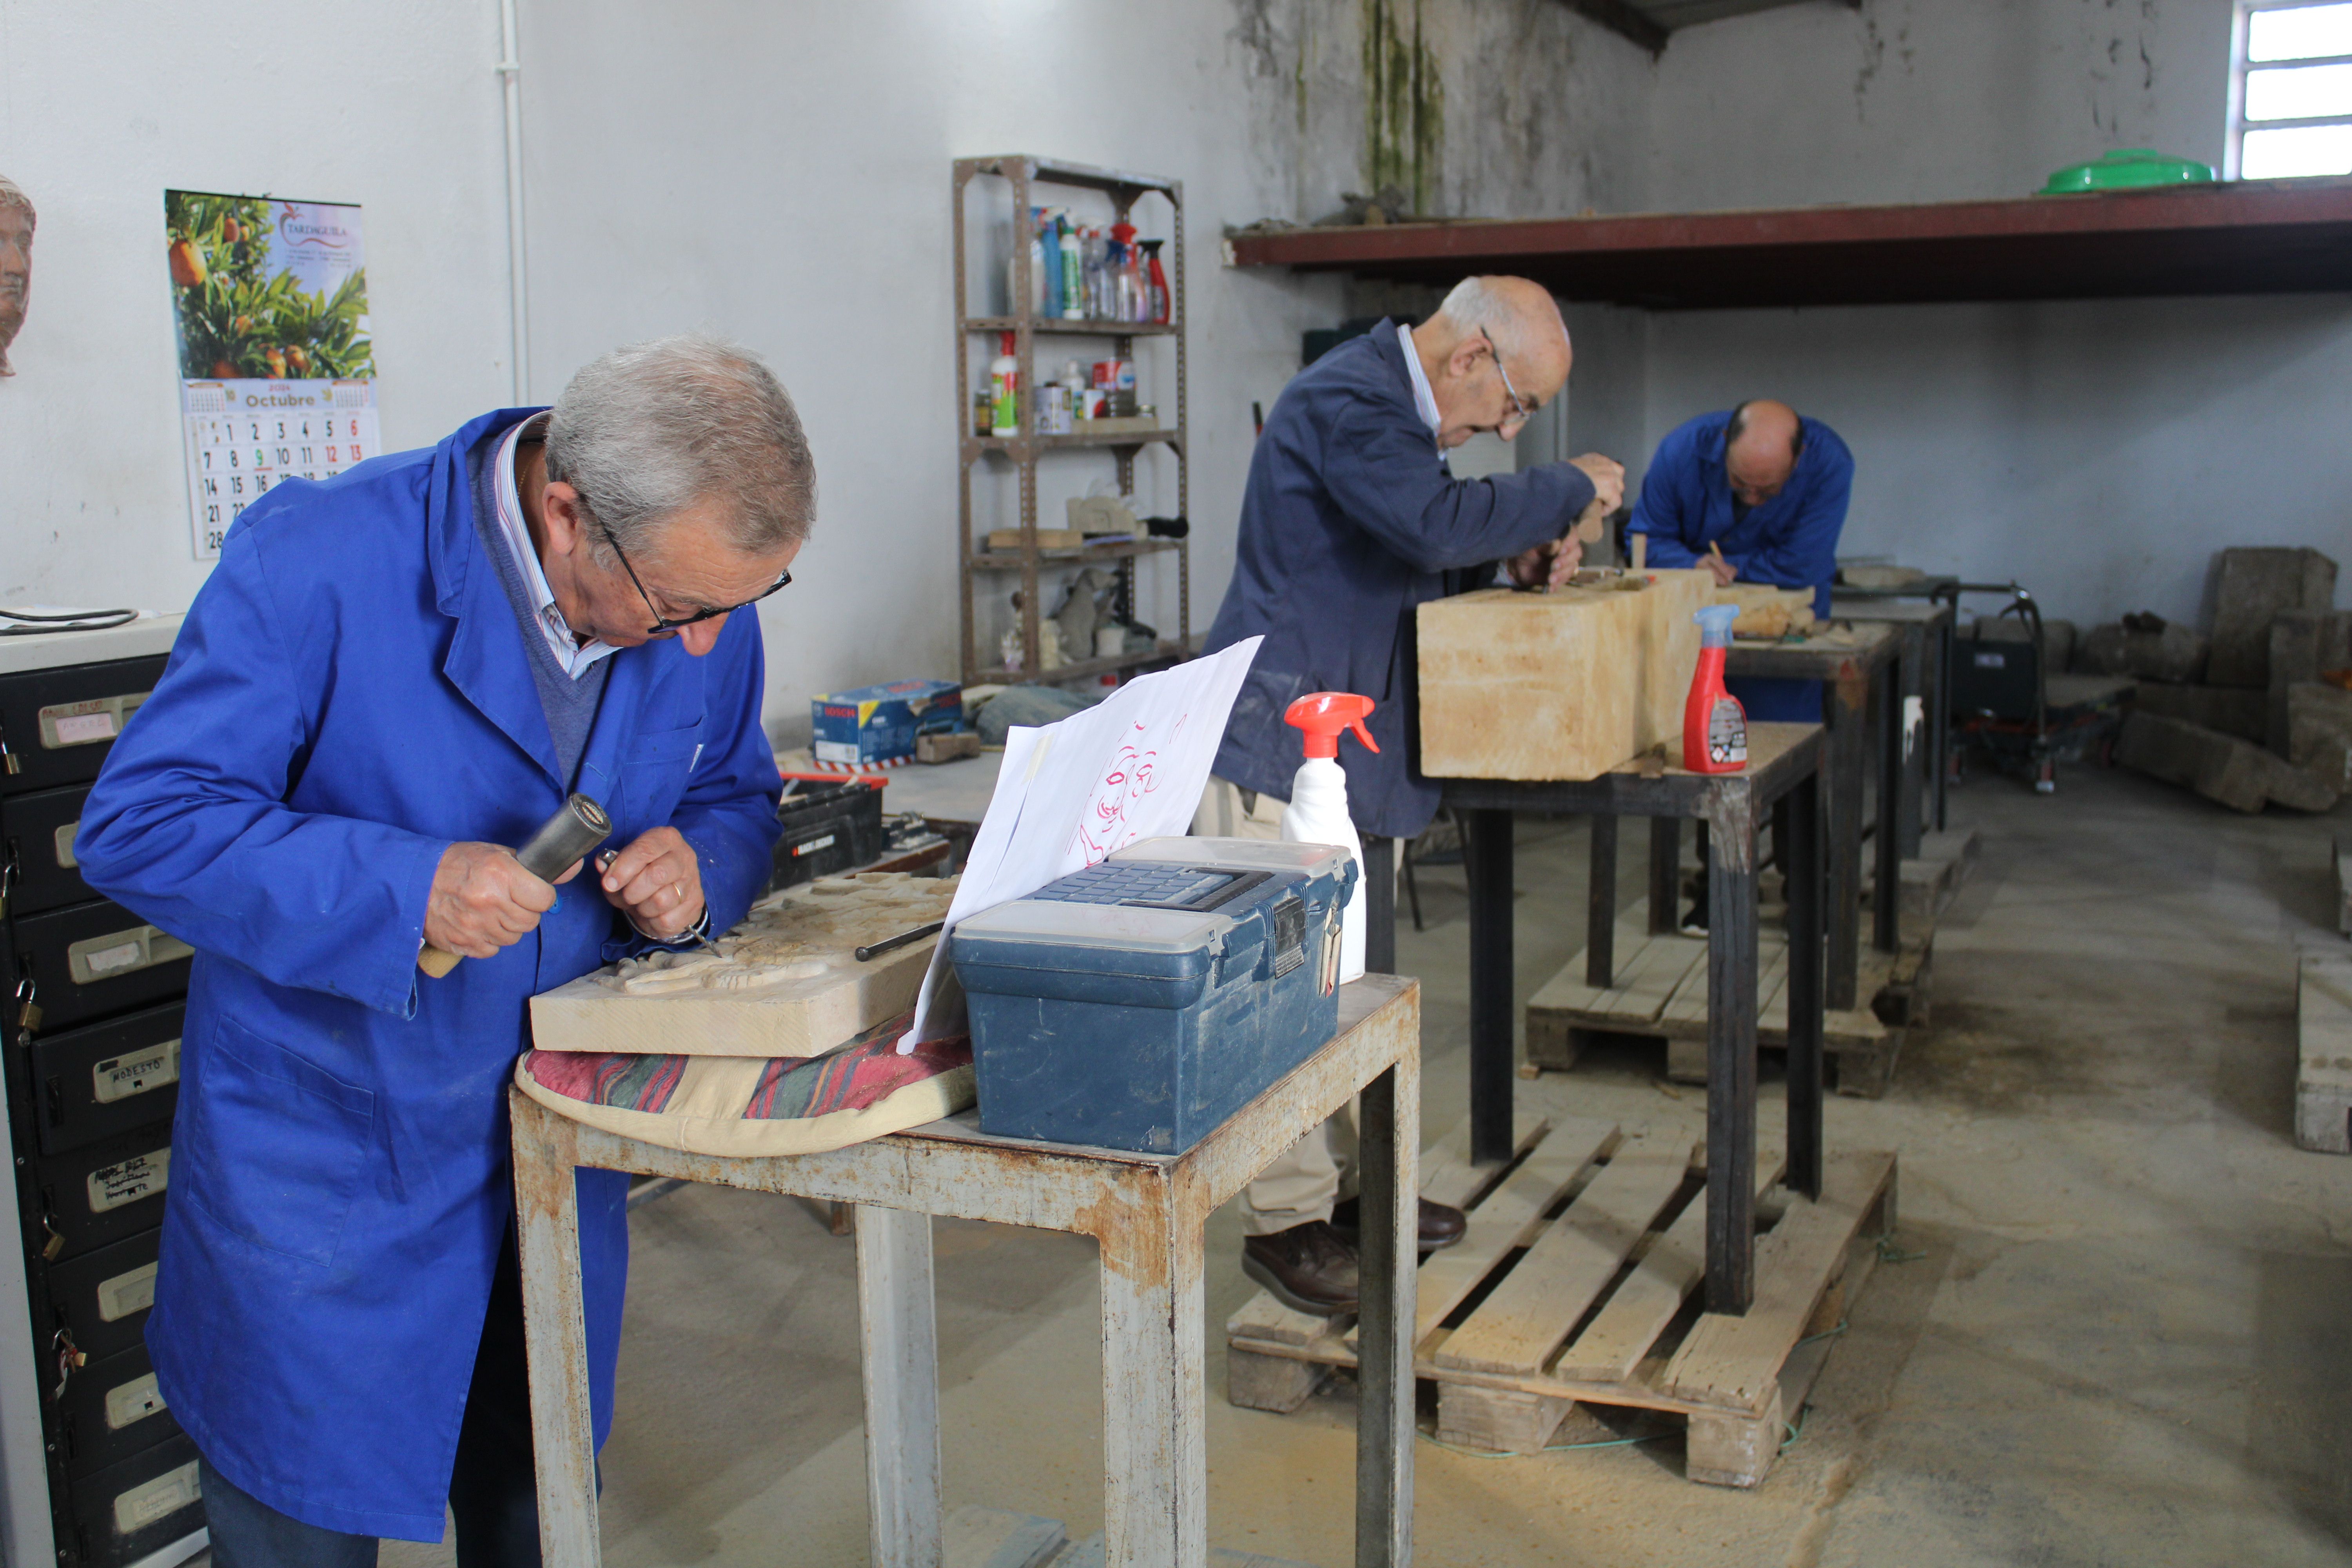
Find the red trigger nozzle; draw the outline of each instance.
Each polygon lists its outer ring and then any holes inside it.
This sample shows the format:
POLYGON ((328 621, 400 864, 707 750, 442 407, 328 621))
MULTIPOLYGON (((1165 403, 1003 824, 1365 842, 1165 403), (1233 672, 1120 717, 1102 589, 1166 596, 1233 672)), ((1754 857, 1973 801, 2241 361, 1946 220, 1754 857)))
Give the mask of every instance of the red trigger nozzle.
POLYGON ((1380 749, 1362 721, 1376 707, 1371 699, 1351 693, 1326 691, 1310 694, 1294 700, 1286 710, 1285 721, 1303 731, 1305 753, 1307 758, 1336 758, 1340 731, 1349 731, 1369 749, 1376 753, 1380 749))

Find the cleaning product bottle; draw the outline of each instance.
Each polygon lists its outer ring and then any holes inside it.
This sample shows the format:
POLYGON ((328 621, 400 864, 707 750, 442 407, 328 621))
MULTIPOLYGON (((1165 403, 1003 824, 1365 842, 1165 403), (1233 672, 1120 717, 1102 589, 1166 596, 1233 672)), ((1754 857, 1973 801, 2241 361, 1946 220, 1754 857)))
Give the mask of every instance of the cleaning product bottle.
POLYGON ((1346 983, 1365 974, 1365 892, 1361 843, 1349 809, 1345 775, 1336 759, 1340 731, 1349 729, 1372 752, 1380 751, 1361 721, 1374 710, 1372 700, 1356 694, 1327 691, 1298 698, 1286 710, 1285 721, 1303 731, 1306 760, 1295 774, 1290 800, 1281 820, 1280 837, 1287 841, 1346 847, 1355 858, 1358 875, 1342 918, 1339 982, 1346 983))
POLYGON ((1119 321, 1131 321, 1139 320, 1140 287, 1141 275, 1138 265, 1137 231, 1131 224, 1121 222, 1112 226, 1112 262, 1115 271, 1111 315, 1119 321))
POLYGON ((1060 236, 1061 315, 1066 319, 1083 319, 1085 315, 1085 282, 1083 244, 1076 226, 1066 223, 1060 236))
POLYGON ((1042 285, 1037 310, 1039 316, 1057 317, 1061 314, 1063 295, 1062 252, 1060 239, 1063 218, 1060 208, 1045 208, 1039 227, 1039 242, 1043 253, 1042 285))
POLYGON ((1018 404, 1019 361, 1015 355, 1016 341, 1013 331, 1000 333, 1001 354, 991 363, 991 435, 1001 438, 1019 436, 1018 404))
POLYGON ((1720 604, 1699 609, 1693 617, 1702 629, 1702 647, 1685 710, 1683 766, 1691 773, 1722 773, 1744 771, 1748 759, 1748 725, 1743 707, 1726 689, 1724 672, 1738 606, 1720 604))
POLYGON ((1157 238, 1140 242, 1148 258, 1146 268, 1150 291, 1150 303, 1146 320, 1167 324, 1171 319, 1171 297, 1167 279, 1161 268, 1160 250, 1163 241, 1157 238))

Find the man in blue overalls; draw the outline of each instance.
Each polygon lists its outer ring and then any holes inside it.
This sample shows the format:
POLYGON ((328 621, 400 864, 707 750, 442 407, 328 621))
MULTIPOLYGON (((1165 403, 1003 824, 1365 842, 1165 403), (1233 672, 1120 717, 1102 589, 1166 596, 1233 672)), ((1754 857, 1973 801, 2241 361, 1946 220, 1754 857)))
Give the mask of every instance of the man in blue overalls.
MULTIPOLYGON (((1675 428, 1661 442, 1646 473, 1627 531, 1648 535, 1647 565, 1707 568, 1720 586, 1744 581, 1813 591, 1813 613, 1825 620, 1830 612, 1837 549, 1851 494, 1854 462, 1845 444, 1829 426, 1774 400, 1751 400, 1728 410, 1698 416, 1675 428)), ((1751 721, 1819 723, 1822 719, 1821 686, 1816 680, 1748 678, 1726 681, 1751 721)), ((1703 930, 1708 907, 1704 883, 1707 838, 1700 834, 1701 882, 1685 928, 1703 930)))
MULTIPOLYGON (((796 412, 772 374, 741 349, 688 337, 623 350, 580 371, 551 410, 508 409, 478 417, 434 447, 373 459, 326 483, 284 482, 243 513, 189 614, 163 681, 116 744, 82 816, 76 851, 92 885, 196 947, 155 1303, 146 1333, 162 1394, 196 1446, 215 1561, 224 1568, 355 1568, 375 1562, 378 1537, 438 1542, 448 1508, 467 1568, 539 1563, 505 1097, 532 996, 620 957, 734 924, 769 875, 780 779, 760 722, 764 679, 755 602, 782 586, 814 517, 814 470, 796 412), (575 789, 603 805, 615 830, 592 867, 541 882, 510 852, 575 789), (467 959, 441 980, 416 967, 425 942, 467 959)), ((578 1173, 595 1436, 609 1433, 626 1251, 625 1175, 578 1173)))
MULTIPOLYGON (((1706 567, 1723 586, 1738 581, 1813 589, 1815 616, 1828 617, 1837 548, 1850 497, 1854 462, 1845 444, 1829 426, 1776 401, 1755 400, 1690 420, 1666 435, 1651 460, 1627 529, 1648 536, 1646 564, 1660 567, 1706 567)), ((1820 722, 1820 683, 1807 680, 1734 679, 1727 684, 1754 721, 1820 722)))
MULTIPOLYGON (((1564 582, 1581 559, 1573 531, 1589 506, 1613 510, 1622 493, 1622 468, 1599 454, 1484 479, 1455 479, 1443 456, 1482 431, 1509 438, 1567 384, 1573 351, 1550 294, 1526 279, 1466 279, 1420 327, 1388 321, 1334 349, 1289 383, 1268 416, 1246 479, 1234 576, 1205 645, 1213 652, 1255 635, 1265 638, 1232 710, 1193 831, 1218 837, 1276 837, 1303 748, 1283 713, 1296 697, 1328 689, 1371 697, 1378 705, 1367 723, 1381 751, 1342 745, 1351 818, 1362 834, 1410 839, 1429 826, 1441 789, 1417 772, 1413 695, 1415 611, 1420 603, 1494 583, 1498 561, 1522 586, 1564 582)), ((1324 1314, 1354 1310, 1359 1297, 1353 1199, 1339 1198, 1351 1143, 1340 1117, 1269 1165, 1244 1194, 1244 1270, 1291 1307, 1324 1314)), ((1460 1211, 1423 1200, 1419 1241, 1425 1251, 1460 1240, 1465 1222, 1460 1211)))

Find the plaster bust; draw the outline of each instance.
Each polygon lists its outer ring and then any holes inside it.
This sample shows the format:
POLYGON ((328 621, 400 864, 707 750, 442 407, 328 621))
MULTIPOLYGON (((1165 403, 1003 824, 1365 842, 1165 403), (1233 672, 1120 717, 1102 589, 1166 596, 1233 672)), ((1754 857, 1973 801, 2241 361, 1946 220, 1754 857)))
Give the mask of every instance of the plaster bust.
POLYGON ((29 197, 11 181, 0 175, 0 377, 16 374, 8 359, 8 349, 23 325, 29 289, 31 255, 37 216, 29 197))

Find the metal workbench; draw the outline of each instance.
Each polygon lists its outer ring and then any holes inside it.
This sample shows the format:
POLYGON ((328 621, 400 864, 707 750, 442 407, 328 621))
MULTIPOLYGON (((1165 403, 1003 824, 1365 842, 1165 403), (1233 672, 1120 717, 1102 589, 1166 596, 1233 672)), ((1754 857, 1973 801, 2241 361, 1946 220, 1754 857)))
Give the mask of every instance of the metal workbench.
POLYGON ((1708 930, 1706 1303, 1710 1311, 1743 1313, 1752 1300, 1759 991, 1757 838, 1766 822, 1777 819, 1787 857, 1790 939, 1788 1091, 1788 1183, 1808 1195, 1819 1195, 1822 1170, 1823 852, 1821 779, 1826 743, 1821 725, 1759 723, 1750 728, 1748 767, 1742 773, 1708 775, 1633 761, 1589 782, 1444 780, 1444 798, 1463 820, 1469 893, 1472 1156, 1478 1163, 1508 1159, 1512 1147, 1514 1063, 1513 813, 1523 811, 1592 817, 1594 868, 1588 951, 1605 973, 1614 918, 1617 818, 1630 816, 1673 826, 1690 817, 1706 824, 1712 853, 1708 930))
POLYGON ((1328 1045, 1184 1154, 1162 1156, 990 1137, 971 1113, 827 1153, 762 1159, 698 1156, 585 1127, 512 1090, 516 1187, 543 1559, 549 1568, 593 1568, 600 1551, 573 1167, 602 1168, 860 1205, 856 1231, 874 1563, 899 1568, 939 1563, 941 1521, 930 1215, 940 1215, 1089 1234, 1101 1247, 1106 1563, 1122 1568, 1204 1568, 1208 1561, 1203 1319, 1204 1227, 1209 1215, 1292 1143, 1360 1094, 1361 1246, 1356 1563, 1363 1568, 1401 1568, 1411 1560, 1418 1203, 1420 994, 1417 981, 1377 973, 1340 988, 1339 1032, 1328 1045))

